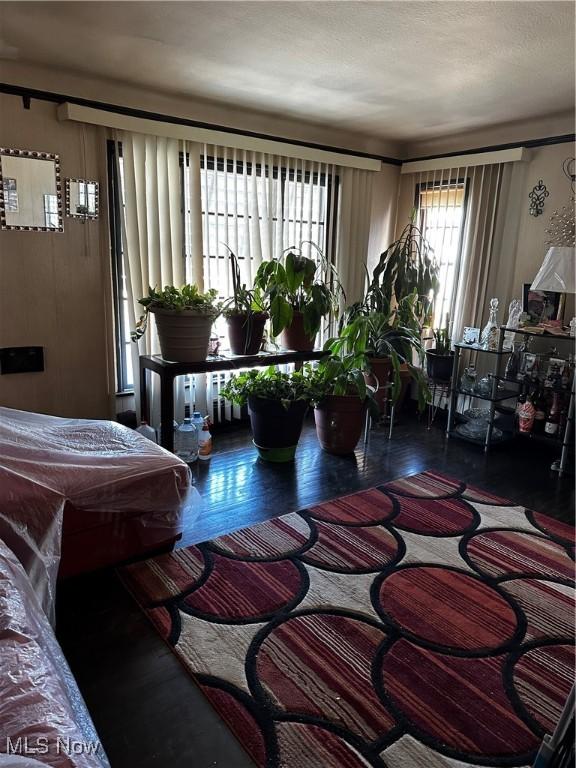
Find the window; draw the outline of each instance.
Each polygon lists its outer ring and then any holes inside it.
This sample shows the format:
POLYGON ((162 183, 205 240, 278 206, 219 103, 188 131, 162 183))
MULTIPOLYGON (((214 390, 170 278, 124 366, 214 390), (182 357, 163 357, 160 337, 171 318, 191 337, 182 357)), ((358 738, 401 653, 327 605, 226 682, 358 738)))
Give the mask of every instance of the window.
POLYGON ((437 328, 444 324, 447 316, 453 317, 460 261, 461 257, 467 198, 467 186, 463 178, 448 181, 428 182, 416 185, 416 204, 420 229, 432 247, 439 266, 439 289, 436 299, 432 327, 437 328))
MULTIPOLYGON (((301 161, 290 161, 285 165, 263 165, 228 158, 224 149, 222 155, 215 157, 205 153, 201 157, 201 197, 205 288, 217 288, 221 299, 229 298, 232 289, 230 271, 223 244, 228 245, 238 256, 244 282, 251 284, 255 271, 255 248, 261 249, 262 259, 270 258, 285 249, 306 240, 314 241, 326 254, 334 248, 330 214, 337 209, 338 177, 323 171, 318 163, 302 167, 301 161), (273 253, 267 253, 267 242, 273 242, 273 253)), ((109 143, 109 161, 108 165, 111 232, 116 320, 116 348, 119 391, 130 391, 134 385, 130 348, 130 333, 126 279, 122 256, 121 220, 122 156, 116 164, 114 141, 109 143)), ((186 279, 192 282, 191 236, 189 191, 184 179, 188 157, 182 154, 182 189, 186 269, 186 279)), ((220 317, 215 328, 224 349, 227 344, 226 323, 220 317)))

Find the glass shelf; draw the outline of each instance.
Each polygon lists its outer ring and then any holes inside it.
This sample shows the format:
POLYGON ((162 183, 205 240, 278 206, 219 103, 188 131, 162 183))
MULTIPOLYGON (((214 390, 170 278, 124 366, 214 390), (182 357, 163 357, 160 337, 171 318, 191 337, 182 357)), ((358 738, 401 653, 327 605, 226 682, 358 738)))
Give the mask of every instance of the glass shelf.
POLYGON ((497 402, 518 397, 519 392, 512 390, 502 390, 497 393, 496 397, 478 394, 457 388, 456 392, 461 395, 466 395, 472 398, 493 402, 497 402))
POLYGON ((500 352, 497 350, 492 350, 486 349, 479 344, 468 344, 461 342, 457 342, 452 345, 461 349, 470 350, 472 351, 481 352, 489 354, 502 355, 510 354, 514 350, 510 349, 504 349, 500 352))
POLYGON ((512 333, 531 336, 531 337, 544 338, 548 341, 552 339, 567 340, 572 340, 574 343, 574 337, 570 336, 570 333, 553 333, 548 331, 538 332, 532 331, 529 327, 523 328, 511 328, 501 325, 500 330, 512 333))

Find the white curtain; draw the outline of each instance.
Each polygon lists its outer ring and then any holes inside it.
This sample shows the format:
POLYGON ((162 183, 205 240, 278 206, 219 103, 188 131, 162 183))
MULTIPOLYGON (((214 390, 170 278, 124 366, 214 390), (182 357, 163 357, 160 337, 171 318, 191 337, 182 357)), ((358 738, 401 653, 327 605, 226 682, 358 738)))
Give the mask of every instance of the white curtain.
POLYGON ((341 168, 340 175, 339 213, 337 223, 336 265, 346 296, 348 304, 361 300, 364 292, 366 273, 364 267, 367 263, 374 175, 371 171, 349 168, 341 168))
MULTIPOLYGON (((184 226, 181 203, 181 176, 180 159, 181 143, 177 140, 140 134, 122 133, 116 137, 120 143, 122 161, 120 171, 123 180, 122 231, 122 241, 129 325, 132 330, 144 310, 137 300, 147 295, 149 286, 182 285, 186 280, 186 263, 184 249, 184 226)), ((136 405, 136 413, 140 413, 139 367, 138 354, 156 354, 160 351, 153 315, 149 316, 149 331, 136 343, 130 345, 136 405)), ((150 423, 158 429, 160 405, 158 381, 156 375, 150 375, 150 423)), ((175 395, 175 418, 184 418, 184 393, 182 379, 177 379, 175 395)))

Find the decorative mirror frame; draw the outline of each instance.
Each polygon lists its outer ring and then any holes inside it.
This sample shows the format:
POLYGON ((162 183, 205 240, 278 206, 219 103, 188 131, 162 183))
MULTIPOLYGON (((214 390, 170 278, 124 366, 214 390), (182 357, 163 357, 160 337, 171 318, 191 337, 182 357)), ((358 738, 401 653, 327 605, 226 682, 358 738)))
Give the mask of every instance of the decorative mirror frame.
POLYGON ((88 220, 95 220, 99 218, 99 182, 94 180, 90 180, 78 178, 66 178, 65 183, 65 211, 67 217, 88 220), (95 214, 84 214, 71 212, 70 207, 70 183, 73 182, 91 184, 95 184, 95 214))
POLYGON ((4 230, 27 231, 36 231, 60 233, 64 232, 63 221, 62 189, 60 167, 60 158, 58 154, 26 150, 12 149, 0 147, 0 229, 4 230), (9 225, 6 221, 6 216, 4 194, 4 183, 1 159, 3 155, 29 158, 49 161, 53 161, 55 166, 55 177, 57 201, 58 227, 56 228, 33 226, 9 225))

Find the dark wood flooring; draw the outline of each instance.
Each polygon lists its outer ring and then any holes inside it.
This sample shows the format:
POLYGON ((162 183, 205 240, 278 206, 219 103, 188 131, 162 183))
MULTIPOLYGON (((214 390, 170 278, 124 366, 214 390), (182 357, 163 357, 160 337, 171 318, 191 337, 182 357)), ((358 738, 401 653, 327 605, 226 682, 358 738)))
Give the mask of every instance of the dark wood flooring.
MULTIPOLYGON (((306 425, 294 465, 267 465, 258 461, 247 430, 216 436, 214 458, 193 468, 203 503, 197 519, 186 519, 182 545, 200 542, 232 530, 336 496, 427 469, 437 469, 562 520, 574 519, 574 478, 560 477, 548 469, 557 452, 544 445, 523 440, 498 446, 486 456, 479 448, 457 440, 446 440, 440 422, 428 432, 423 424, 408 414, 396 428, 391 442, 382 430, 373 430, 366 453, 360 448, 353 457, 331 457, 319 448, 312 424, 306 425)), ((84 696, 113 768, 243 768, 252 764, 177 661, 125 591, 112 570, 70 580, 59 587, 57 635, 84 696)))

